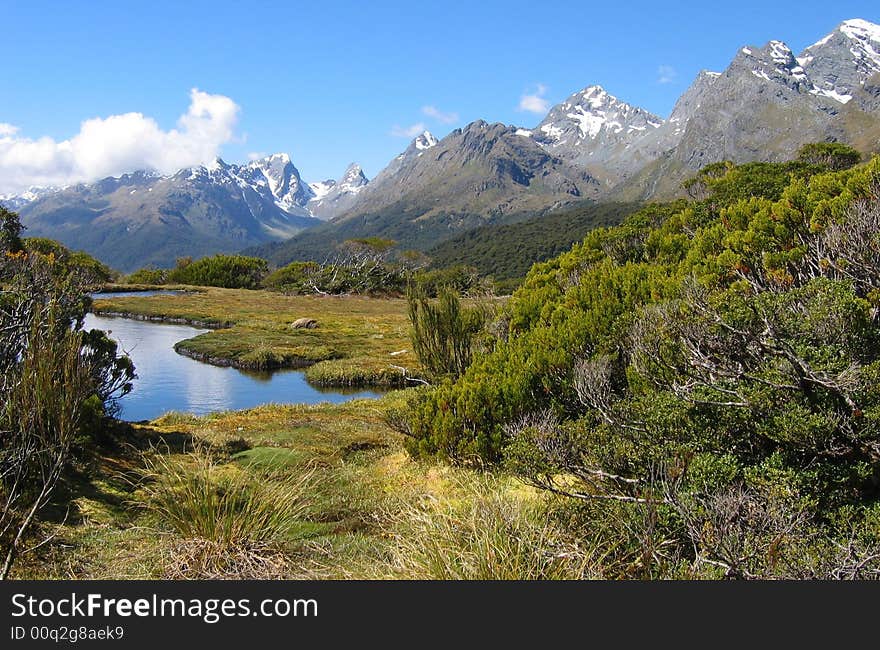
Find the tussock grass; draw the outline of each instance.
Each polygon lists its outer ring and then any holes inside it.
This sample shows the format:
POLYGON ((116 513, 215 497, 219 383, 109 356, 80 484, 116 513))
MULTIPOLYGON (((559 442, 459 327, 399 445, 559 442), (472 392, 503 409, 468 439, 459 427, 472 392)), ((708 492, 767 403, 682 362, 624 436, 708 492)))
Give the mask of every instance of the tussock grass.
POLYGON ((147 425, 132 425, 133 446, 141 450, 157 440, 175 442, 165 454, 133 452, 124 468, 112 458, 101 459, 84 479, 76 505, 83 516, 70 519, 60 532, 58 546, 47 545, 41 563, 22 567, 21 578, 266 578, 331 579, 420 578, 564 578, 591 577, 591 554, 561 532, 541 509, 543 501, 535 491, 508 477, 490 477, 465 469, 413 460, 405 453, 400 436, 385 423, 386 410, 405 407, 406 391, 392 391, 379 399, 316 405, 270 405, 197 417, 171 413, 147 425), (125 481, 119 473, 123 473, 143 480, 125 481))
POLYGON ((391 564, 393 576, 411 579, 461 580, 513 580, 578 579, 594 577, 595 554, 586 551, 549 522, 539 508, 510 493, 498 478, 484 477, 472 483, 464 483, 458 478, 456 489, 464 495, 457 501, 438 502, 431 500, 420 505, 409 503, 403 505, 393 518, 396 524, 391 564))
POLYGON ((306 495, 312 475, 307 472, 296 480, 280 482, 262 480, 260 474, 225 465, 220 466, 202 446, 181 459, 158 453, 145 459, 143 506, 155 519, 160 529, 173 534, 175 539, 169 546, 167 573, 169 577, 211 578, 222 577, 265 578, 282 576, 287 563, 284 547, 307 507, 306 495))

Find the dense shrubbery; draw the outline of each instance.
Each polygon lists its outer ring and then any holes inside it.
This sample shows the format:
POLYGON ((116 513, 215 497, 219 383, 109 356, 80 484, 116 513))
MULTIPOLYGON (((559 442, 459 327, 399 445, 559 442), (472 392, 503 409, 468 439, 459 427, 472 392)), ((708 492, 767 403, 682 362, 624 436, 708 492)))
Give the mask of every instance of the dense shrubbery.
POLYGON ((0 479, 0 578, 5 577, 18 555, 35 546, 32 536, 39 513, 51 500, 56 485, 69 464, 76 446, 95 436, 100 415, 113 412, 116 398, 130 391, 134 370, 129 358, 117 356, 117 346, 102 331, 82 331, 83 320, 90 302, 87 289, 110 278, 106 267, 86 255, 73 253, 50 240, 22 240, 17 215, 0 207, 0 280, 3 290, 0 294, 0 479))
POLYGON ((163 285, 168 284, 182 284, 241 289, 259 289, 268 274, 268 264, 264 259, 237 255, 219 254, 194 261, 190 258, 179 258, 174 269, 142 268, 124 277, 125 284, 163 285))
POLYGON ((116 274, 107 266, 98 260, 84 252, 78 251, 71 251, 61 244, 53 240, 42 238, 25 238, 23 242, 24 250, 31 252, 38 253, 44 256, 52 256, 62 267, 77 270, 83 277, 87 277, 92 284, 97 285, 112 281, 116 274))
POLYGON ((124 278, 124 283, 134 285, 138 284, 147 285, 162 285, 167 283, 168 279, 169 269, 144 268, 133 272, 124 278))
POLYGON ((617 228, 596 230, 570 252, 534 268, 507 307, 508 329, 499 335, 493 350, 475 361, 460 378, 414 394, 398 427, 410 437, 410 451, 465 462, 504 462, 528 483, 587 503, 593 535, 606 535, 614 554, 625 550, 641 576, 844 577, 875 575, 880 571, 880 529, 877 502, 880 455, 880 158, 860 167, 828 173, 847 164, 808 162, 711 166, 688 186, 698 200, 646 207, 617 228))
POLYGON ((225 255, 219 254, 195 261, 191 261, 187 259, 179 260, 177 267, 169 271, 167 277, 167 282, 171 283, 230 288, 253 289, 259 288, 268 271, 268 264, 264 259, 234 255, 225 255))

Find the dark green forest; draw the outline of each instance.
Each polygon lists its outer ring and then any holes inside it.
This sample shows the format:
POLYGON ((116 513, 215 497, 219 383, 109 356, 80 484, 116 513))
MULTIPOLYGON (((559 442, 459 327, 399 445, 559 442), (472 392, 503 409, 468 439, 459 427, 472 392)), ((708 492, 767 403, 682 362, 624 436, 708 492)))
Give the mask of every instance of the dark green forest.
POLYGON ((636 204, 589 204, 561 212, 550 214, 511 224, 489 225, 473 229, 456 236, 428 250, 427 254, 434 268, 443 268, 458 265, 474 267, 484 276, 489 276, 500 282, 522 280, 534 263, 545 261, 569 249, 576 242, 582 241, 591 230, 600 227, 617 225, 629 214, 638 209, 636 204))

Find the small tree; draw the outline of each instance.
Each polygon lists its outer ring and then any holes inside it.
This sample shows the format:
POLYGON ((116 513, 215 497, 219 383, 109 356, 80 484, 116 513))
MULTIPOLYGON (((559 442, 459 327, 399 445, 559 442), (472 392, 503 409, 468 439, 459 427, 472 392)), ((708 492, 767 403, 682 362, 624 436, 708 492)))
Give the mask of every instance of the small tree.
POLYGON ((23 248, 23 244, 20 236, 23 228, 19 221, 17 214, 8 210, 0 204, 0 251, 14 253, 20 252, 23 248))
POLYGON ((463 306, 457 293, 448 287, 438 291, 438 299, 432 300, 411 288, 408 295, 408 304, 409 316, 412 326, 411 338, 414 349, 422 365, 434 379, 445 376, 459 377, 470 364, 472 357, 472 348, 475 336, 481 329, 485 320, 485 314, 481 309, 463 306))

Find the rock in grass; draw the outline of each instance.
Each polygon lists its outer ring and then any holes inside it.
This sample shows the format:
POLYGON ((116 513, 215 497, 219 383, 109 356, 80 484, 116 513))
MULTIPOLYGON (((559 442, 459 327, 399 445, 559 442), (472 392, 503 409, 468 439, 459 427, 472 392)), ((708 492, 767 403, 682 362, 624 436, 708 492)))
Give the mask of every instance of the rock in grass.
POLYGON ((295 329, 305 328, 309 329, 313 329, 318 327, 318 320, 311 318, 299 318, 292 323, 291 327, 295 329))

